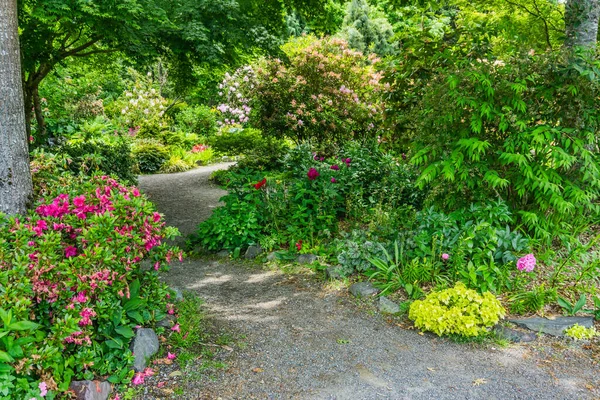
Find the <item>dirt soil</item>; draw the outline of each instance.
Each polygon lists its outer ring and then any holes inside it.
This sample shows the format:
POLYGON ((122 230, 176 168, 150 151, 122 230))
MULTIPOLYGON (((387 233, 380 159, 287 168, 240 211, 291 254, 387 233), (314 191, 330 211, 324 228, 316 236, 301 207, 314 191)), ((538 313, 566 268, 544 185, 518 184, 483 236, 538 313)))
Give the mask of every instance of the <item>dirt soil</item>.
MULTIPOLYGON (((191 259, 174 265, 164 278, 169 284, 197 293, 205 302, 208 325, 232 333, 238 342, 218 349, 218 356, 228 367, 209 371, 202 371, 200 359, 161 389, 146 388, 141 398, 212 399, 459 399, 600 399, 600 368, 594 358, 598 354, 584 345, 566 340, 541 337, 534 343, 504 347, 461 344, 400 326, 393 320, 376 313, 373 308, 350 297, 345 289, 336 290, 326 284, 321 276, 313 274, 287 274, 260 266, 220 259, 191 259)), ((140 178, 140 186, 166 217, 168 223, 177 227, 185 234, 192 233, 199 222, 208 217, 224 192, 207 181, 211 172, 229 165, 219 164, 177 174, 145 176, 140 178)))

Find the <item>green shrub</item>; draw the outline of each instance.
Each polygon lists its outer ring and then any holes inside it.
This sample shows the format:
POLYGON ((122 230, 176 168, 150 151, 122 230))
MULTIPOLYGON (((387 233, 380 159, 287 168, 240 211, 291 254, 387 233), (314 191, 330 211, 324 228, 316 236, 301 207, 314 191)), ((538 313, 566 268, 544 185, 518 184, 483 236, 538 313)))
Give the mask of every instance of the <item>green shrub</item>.
POLYGON ((411 160, 422 168, 419 184, 434 184, 439 206, 448 209, 463 205, 467 202, 499 197, 505 201, 528 230, 548 243, 558 236, 570 237, 577 224, 587 222, 590 215, 597 215, 600 189, 600 164, 594 149, 597 149, 600 112, 597 106, 597 94, 600 89, 600 81, 597 74, 599 61, 565 60, 559 55, 550 54, 541 56, 520 55, 501 61, 490 62, 486 60, 456 59, 456 66, 438 70, 433 78, 424 82, 423 94, 411 111, 410 124, 414 129, 406 133, 414 140, 416 152, 411 160))
POLYGON ((105 135, 85 140, 71 140, 61 147, 60 152, 67 155, 71 160, 68 168, 75 173, 82 173, 89 175, 102 172, 108 175, 114 175, 124 182, 133 183, 137 181, 137 177, 134 173, 135 162, 131 154, 131 141, 127 138, 120 136, 113 137, 105 135))
POLYGON ((244 154, 256 148, 263 139, 260 130, 249 128, 245 129, 233 127, 224 127, 214 136, 209 138, 208 142, 215 152, 231 156, 244 154))
POLYGON ((345 276, 350 275, 356 272, 364 272, 371 268, 371 264, 368 260, 372 258, 383 257, 384 253, 377 239, 370 237, 365 231, 359 230, 354 230, 349 233, 342 233, 342 238, 335 241, 337 259, 340 265, 339 272, 345 276))
POLYGON ((204 141, 205 140, 194 133, 192 133, 181 131, 163 131, 161 138, 163 143, 168 146, 174 146, 186 149, 187 150, 191 150, 193 146, 204 141))
POLYGON ((162 166, 170 157, 168 148, 159 142, 152 140, 137 141, 133 148, 133 156, 138 166, 141 173, 151 174, 159 171, 162 166))
POLYGON ((572 338, 576 340, 591 339, 596 338, 594 337, 600 336, 600 333, 596 331, 595 327, 587 328, 578 324, 576 324, 564 330, 565 335, 572 338))
POLYGON ((505 311, 501 304, 491 293, 487 292, 482 295, 473 290, 468 289, 461 283, 457 283, 454 288, 447 289, 437 292, 432 292, 423 300, 414 301, 410 307, 409 318, 414 321, 416 327, 422 330, 433 332, 440 336, 445 335, 456 335, 472 337, 486 333, 486 328, 494 325, 505 315, 505 311))
POLYGON ((201 106, 193 106, 185 108, 178 113, 175 118, 177 127, 186 132, 193 133, 197 135, 209 137, 216 133, 217 128, 216 121, 216 114, 210 107, 199 105, 201 106))
POLYGON ((76 177, 66 173, 37 191, 42 197, 28 215, 9 218, 0 215, 0 387, 3 395, 16 399, 40 398, 39 383, 46 383, 49 399, 64 396, 72 380, 102 378, 116 384, 128 383, 133 375, 131 367, 134 358, 128 346, 136 326, 150 326, 167 315, 168 289, 158 278, 159 270, 167 269, 168 261, 179 251, 163 242, 176 236, 176 228, 165 228, 161 217, 135 187, 127 187, 108 177, 76 177), (149 260, 154 267, 148 270, 141 267, 142 260, 149 260))

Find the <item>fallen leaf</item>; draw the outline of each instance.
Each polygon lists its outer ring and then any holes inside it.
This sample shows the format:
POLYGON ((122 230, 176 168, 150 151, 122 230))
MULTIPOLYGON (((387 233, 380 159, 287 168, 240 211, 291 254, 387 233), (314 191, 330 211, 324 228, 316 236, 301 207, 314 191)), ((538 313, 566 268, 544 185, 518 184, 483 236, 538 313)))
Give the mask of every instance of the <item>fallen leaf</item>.
POLYGON ((182 372, 180 371, 174 371, 169 374, 169 377, 173 378, 176 377, 182 376, 182 372))
POLYGON ((221 347, 226 350, 230 352, 232 352, 234 349, 228 346, 224 345, 221 346, 221 347))
POLYGON ((487 383, 487 380, 483 378, 479 378, 473 381, 473 386, 479 386, 487 383))
POLYGON ((261 368, 257 367, 258 368, 254 368, 252 371, 256 373, 261 373, 265 371, 261 368))
POLYGON ((435 372, 435 369, 433 368, 428 368, 426 369, 432 372, 435 372))

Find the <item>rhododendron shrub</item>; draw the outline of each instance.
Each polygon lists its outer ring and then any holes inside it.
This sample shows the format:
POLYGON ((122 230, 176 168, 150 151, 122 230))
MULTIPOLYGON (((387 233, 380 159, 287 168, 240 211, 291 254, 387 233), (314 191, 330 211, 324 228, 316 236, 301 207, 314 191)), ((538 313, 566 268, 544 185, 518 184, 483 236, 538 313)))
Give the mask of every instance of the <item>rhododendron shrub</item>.
POLYGON ((136 326, 147 326, 166 316, 169 293, 166 286, 158 280, 159 272, 167 268, 170 261, 181 257, 180 251, 164 242, 177 235, 177 230, 166 226, 152 204, 134 187, 126 187, 111 177, 75 178, 71 175, 64 175, 41 189, 40 199, 28 215, 9 218, 0 215, 0 343, 0 385, 15 398, 32 398, 40 395, 38 382, 44 382, 49 394, 64 392, 72 379, 89 379, 99 376, 108 377, 112 383, 127 381, 132 375, 129 366, 133 359, 129 346, 136 326), (142 268, 142 260, 149 260, 149 267, 142 268))
POLYGON ((319 144, 332 143, 341 144, 345 141, 378 136, 383 108, 380 96, 385 89, 380 81, 383 75, 374 68, 378 61, 375 55, 367 56, 350 48, 346 42, 337 38, 318 39, 309 36, 293 40, 283 47, 289 62, 278 59, 269 59, 260 61, 251 67, 239 71, 224 82, 223 93, 227 100, 217 108, 223 113, 225 123, 250 123, 261 129, 265 135, 281 138, 286 137, 298 142, 310 140, 319 144))

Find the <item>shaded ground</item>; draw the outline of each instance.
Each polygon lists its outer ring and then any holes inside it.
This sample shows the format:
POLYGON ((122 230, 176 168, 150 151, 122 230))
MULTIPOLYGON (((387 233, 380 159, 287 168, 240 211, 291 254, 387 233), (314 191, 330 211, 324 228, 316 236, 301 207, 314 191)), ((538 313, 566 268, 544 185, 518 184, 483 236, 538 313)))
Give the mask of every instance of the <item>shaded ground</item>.
MULTIPOLYGON (((600 397, 600 368, 591 359, 592 352, 570 342, 542 339, 532 345, 514 345, 507 348, 480 349, 398 327, 377 314, 367 312, 343 292, 328 290, 312 275, 285 275, 280 272, 221 260, 188 260, 174 266, 165 278, 170 284, 193 291, 206 300, 206 309, 211 323, 234 333, 244 343, 218 353, 229 368, 214 372, 212 376, 197 373, 193 367, 185 371, 177 386, 181 392, 165 391, 172 394, 158 397, 183 399, 497 399, 591 399, 600 397)), ((208 183, 208 175, 222 164, 177 174, 142 177, 139 184, 166 216, 168 222, 180 228, 183 233, 191 233, 199 221, 207 217, 223 192, 208 183)), ((145 394, 144 399, 157 398, 156 394, 145 394)))

